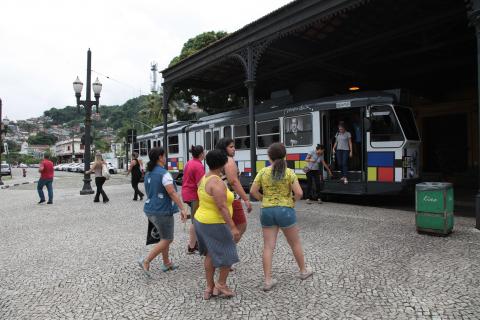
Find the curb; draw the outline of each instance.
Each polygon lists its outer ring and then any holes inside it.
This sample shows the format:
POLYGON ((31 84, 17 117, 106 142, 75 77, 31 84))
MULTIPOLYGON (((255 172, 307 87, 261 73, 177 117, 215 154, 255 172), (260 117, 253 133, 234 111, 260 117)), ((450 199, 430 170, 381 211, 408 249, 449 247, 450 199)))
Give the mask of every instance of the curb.
POLYGON ((34 180, 36 181, 31 181, 19 183, 15 183, 13 184, 0 186, 0 189, 6 189, 22 185, 38 183, 38 180, 34 180))

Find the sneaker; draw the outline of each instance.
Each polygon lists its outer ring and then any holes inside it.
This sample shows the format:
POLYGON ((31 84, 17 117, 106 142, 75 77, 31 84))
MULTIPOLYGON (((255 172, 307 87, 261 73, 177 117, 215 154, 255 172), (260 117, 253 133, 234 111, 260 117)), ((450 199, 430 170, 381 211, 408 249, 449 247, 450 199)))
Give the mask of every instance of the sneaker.
POLYGON ((305 280, 314 274, 313 273, 313 272, 311 268, 309 267, 307 267, 305 271, 306 272, 300 272, 298 275, 298 276, 301 280, 305 280))
POLYGON ((48 201, 47 204, 53 204, 53 202, 52 201, 48 201))
POLYGON ((275 287, 277 285, 278 281, 275 279, 271 279, 271 281, 269 283, 265 282, 263 287, 263 291, 267 292, 268 291, 272 290, 274 286, 275 287))
POLYGON ((40 204, 41 204, 45 202, 45 200, 41 200, 37 203, 40 204))
POLYGON ((323 204, 323 202, 321 198, 320 197, 317 201, 318 204, 323 204))

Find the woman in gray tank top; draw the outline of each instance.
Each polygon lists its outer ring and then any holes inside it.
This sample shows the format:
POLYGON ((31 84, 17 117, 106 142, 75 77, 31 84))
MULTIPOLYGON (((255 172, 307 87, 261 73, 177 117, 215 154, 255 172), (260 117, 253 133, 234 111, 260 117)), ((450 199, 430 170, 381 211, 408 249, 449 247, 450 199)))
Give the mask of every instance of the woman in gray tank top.
POLYGON ((335 136, 335 142, 333 148, 333 152, 338 157, 336 157, 338 165, 341 171, 342 176, 340 180, 347 185, 348 181, 347 177, 348 169, 348 165, 349 157, 351 158, 353 156, 352 151, 352 141, 350 132, 346 131, 345 125, 343 121, 340 121, 338 127, 338 131, 335 136))

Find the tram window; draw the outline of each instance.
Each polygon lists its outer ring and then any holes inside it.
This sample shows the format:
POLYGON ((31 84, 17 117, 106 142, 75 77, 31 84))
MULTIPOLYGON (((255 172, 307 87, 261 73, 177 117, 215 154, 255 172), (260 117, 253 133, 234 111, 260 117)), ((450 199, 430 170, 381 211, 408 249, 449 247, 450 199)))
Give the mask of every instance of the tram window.
POLYGON ((212 135, 210 131, 206 131, 205 134, 205 150, 211 150, 212 148, 212 135))
POLYGON ((371 125, 370 132, 370 137, 372 142, 399 141, 403 141, 403 136, 398 122, 393 111, 390 106, 373 106, 370 111, 371 114, 370 119, 371 125))
POLYGON ((151 142, 150 138, 147 142, 147 153, 152 149, 151 142))
POLYGON ((276 142, 280 142, 280 131, 279 120, 270 120, 272 121, 257 122, 257 144, 259 148, 268 148, 271 144, 276 142))
POLYGON ((214 130, 213 135, 213 146, 215 147, 220 138, 220 131, 216 130, 214 130))
POLYGON ((312 114, 308 114, 304 115, 286 118, 284 120, 284 142, 287 147, 302 146, 312 145, 312 114))
POLYGON ((179 140, 178 135, 168 136, 168 153, 178 153, 179 151, 179 140))
POLYGON ((405 135, 408 140, 420 140, 419 136, 414 117, 412 111, 408 108, 397 106, 394 107, 394 108, 404 132, 405 135))
POLYGON ((232 130, 230 126, 225 126, 223 129, 223 137, 226 138, 232 138, 232 130))
POLYGON ((247 149, 250 148, 250 134, 249 125, 235 125, 234 128, 234 132, 235 140, 234 138, 235 144, 235 148, 239 150, 243 149, 247 149))

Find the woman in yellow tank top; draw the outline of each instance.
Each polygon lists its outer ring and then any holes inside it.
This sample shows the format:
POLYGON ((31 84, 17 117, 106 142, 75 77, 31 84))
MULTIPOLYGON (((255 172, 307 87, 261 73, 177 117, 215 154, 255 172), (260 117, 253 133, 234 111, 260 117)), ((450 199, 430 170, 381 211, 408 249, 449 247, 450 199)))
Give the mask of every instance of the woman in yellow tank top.
POLYGON ((228 189, 221 179, 221 171, 228 160, 226 154, 219 150, 212 150, 206 156, 206 162, 209 167, 209 171, 201 181, 198 188, 199 206, 194 217, 194 226, 198 242, 199 251, 201 255, 205 255, 205 270, 207 286, 204 292, 204 299, 208 299, 213 295, 222 295, 226 297, 230 297, 234 296, 234 292, 228 288, 226 282, 231 266, 239 261, 236 246, 236 242, 240 237, 240 233, 232 219, 232 203, 234 199, 233 193, 228 189), (215 284, 214 277, 216 267, 220 269, 218 281, 215 284))

